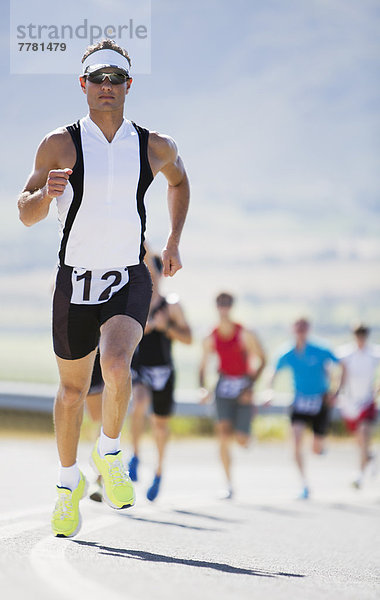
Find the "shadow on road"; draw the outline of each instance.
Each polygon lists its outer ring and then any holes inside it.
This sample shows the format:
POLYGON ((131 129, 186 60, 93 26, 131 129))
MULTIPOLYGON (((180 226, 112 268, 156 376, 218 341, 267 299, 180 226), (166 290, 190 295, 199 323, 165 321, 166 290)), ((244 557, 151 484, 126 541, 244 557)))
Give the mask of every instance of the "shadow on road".
POLYGON ((160 562, 170 564, 176 564, 209 569, 213 569, 217 571, 233 574, 272 578, 281 577, 303 578, 305 575, 282 572, 275 572, 237 567, 224 563, 212 562, 190 559, 184 559, 138 550, 115 548, 104 546, 96 542, 91 542, 79 540, 70 540, 75 544, 97 548, 100 550, 99 554, 121 558, 127 558, 150 562, 160 562))
POLYGON ((243 521, 235 519, 228 519, 224 517, 219 517, 202 513, 190 511, 175 509, 173 509, 173 512, 184 515, 194 516, 221 522, 234 523, 242 523, 243 521))
POLYGON ((240 508, 248 510, 270 512, 268 513, 276 514, 282 516, 300 518, 310 518, 310 513, 305 513, 296 510, 267 505, 260 505, 239 503, 237 506, 240 508))
POLYGON ((344 511, 367 516, 371 517, 375 515, 379 515, 379 509, 366 506, 358 506, 341 503, 334 503, 327 505, 327 507, 335 510, 344 511))
POLYGON ((200 526, 196 526, 186 525, 182 523, 178 523, 170 521, 165 521, 149 519, 132 515, 121 515, 119 516, 137 521, 155 524, 160 525, 165 525, 182 528, 194 530, 205 531, 215 532, 216 531, 220 531, 220 529, 202 527, 200 526))

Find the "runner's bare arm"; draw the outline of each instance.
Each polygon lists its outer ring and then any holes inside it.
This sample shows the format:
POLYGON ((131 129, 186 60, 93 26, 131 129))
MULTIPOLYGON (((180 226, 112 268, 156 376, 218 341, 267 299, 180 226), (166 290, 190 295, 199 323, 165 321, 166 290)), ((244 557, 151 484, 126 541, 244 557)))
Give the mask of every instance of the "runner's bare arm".
MULTIPOLYGON (((61 195, 66 187, 69 176, 72 171, 68 168, 62 168, 60 156, 64 156, 63 149, 67 151, 67 132, 57 131, 45 137, 39 146, 36 154, 34 168, 27 181, 23 190, 18 199, 19 218, 26 226, 30 226, 44 219, 48 214, 51 202, 56 197, 61 195)), ((69 161, 73 159, 67 154, 69 161)))
POLYGON ((154 254, 151 249, 148 243, 145 240, 144 245, 146 253, 144 259, 144 261, 149 271, 151 276, 153 289, 159 289, 159 282, 160 276, 154 263, 154 254))
POLYGON ((242 332, 242 340, 248 354, 249 365, 250 369, 250 373, 254 381, 259 378, 267 363, 266 356, 265 352, 261 343, 258 338, 255 334, 248 330, 244 329, 242 332), (257 360, 259 360, 259 366, 256 366, 257 360))
POLYGON ((169 338, 173 340, 177 340, 185 344, 191 344, 192 340, 192 335, 190 327, 187 321, 182 307, 177 301, 176 303, 168 305, 169 321, 165 333, 169 338))
POLYGON ((334 404, 340 392, 344 385, 346 378, 346 368, 344 363, 341 359, 337 366, 338 368, 333 370, 335 371, 330 375, 330 379, 332 380, 334 389, 329 391, 327 397, 328 395, 328 401, 330 405, 334 404))
POLYGON ((202 348, 202 355, 199 370, 199 384, 201 388, 206 388, 205 382, 205 378, 207 366, 211 355, 214 351, 214 346, 213 341, 211 336, 207 336, 203 341, 202 348))
POLYGON ((275 396, 274 388, 275 382, 278 373, 279 372, 272 367, 267 374, 265 378, 264 402, 264 406, 268 406, 272 404, 275 396))
POLYGON ((337 391, 337 394, 341 393, 340 392, 344 387, 346 383, 347 375, 347 371, 345 363, 343 361, 339 361, 341 362, 339 363, 341 371, 340 372, 340 380, 337 391))
POLYGON ((161 135, 155 132, 151 132, 149 136, 148 155, 153 174, 155 175, 161 171, 166 178, 168 183, 168 189, 167 196, 171 228, 166 245, 162 252, 163 266, 163 276, 173 276, 182 266, 179 251, 179 244, 182 231, 188 210, 190 193, 189 184, 185 169, 182 161, 178 153, 177 147, 173 139, 168 136, 161 135))

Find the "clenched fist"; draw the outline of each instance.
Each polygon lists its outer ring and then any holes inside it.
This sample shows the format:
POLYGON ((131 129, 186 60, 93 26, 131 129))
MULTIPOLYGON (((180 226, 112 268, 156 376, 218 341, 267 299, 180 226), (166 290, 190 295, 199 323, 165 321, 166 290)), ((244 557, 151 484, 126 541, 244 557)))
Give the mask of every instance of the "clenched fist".
POLYGON ((49 171, 47 181, 45 187, 46 195, 52 198, 58 197, 62 195, 65 189, 68 182, 69 177, 72 173, 72 169, 67 168, 63 169, 58 169, 49 171))
POLYGON ((178 249, 178 245, 175 244, 167 245, 163 250, 161 255, 163 264, 163 273, 164 277, 173 276, 176 272, 182 268, 182 265, 178 249))

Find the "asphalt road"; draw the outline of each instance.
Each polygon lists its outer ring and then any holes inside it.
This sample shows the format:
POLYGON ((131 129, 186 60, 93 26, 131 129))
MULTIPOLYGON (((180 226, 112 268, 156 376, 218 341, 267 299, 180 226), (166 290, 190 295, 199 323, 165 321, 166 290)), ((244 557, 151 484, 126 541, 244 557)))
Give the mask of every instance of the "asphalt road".
MULTIPOLYGON (((380 479, 369 479, 365 488, 358 492, 350 488, 356 457, 352 443, 331 444, 327 456, 308 458, 313 494, 309 501, 295 501, 298 483, 288 445, 260 444, 246 451, 236 448, 234 452, 236 496, 233 501, 219 500, 217 496, 222 480, 215 444, 212 440, 202 441, 172 442, 167 459, 167 472, 160 497, 151 505, 144 497, 152 474, 153 456, 151 443, 146 440, 140 481, 137 485, 137 502, 135 508, 119 512, 86 499, 80 503, 84 526, 75 538, 64 540, 51 537, 49 522, 55 499, 56 454, 53 440, 0 438, 1 472, 0 517, 0 596, 2 600, 24 599, 33 600, 80 600, 214 600, 219 599, 366 600, 380 598, 379 553, 380 479)), ((80 451, 80 464, 92 478, 91 469, 86 466, 90 447, 82 444, 80 451)))

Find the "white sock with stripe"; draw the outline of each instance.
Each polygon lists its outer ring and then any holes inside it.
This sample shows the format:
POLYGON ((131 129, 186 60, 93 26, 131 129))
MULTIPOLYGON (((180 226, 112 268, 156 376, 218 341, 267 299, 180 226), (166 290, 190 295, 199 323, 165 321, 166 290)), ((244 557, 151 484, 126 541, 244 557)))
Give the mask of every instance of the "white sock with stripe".
POLYGON ((102 427, 101 429, 98 447, 98 451, 101 458, 104 458, 105 454, 115 453, 120 450, 120 438, 121 434, 116 438, 111 438, 107 436, 104 432, 102 427))

